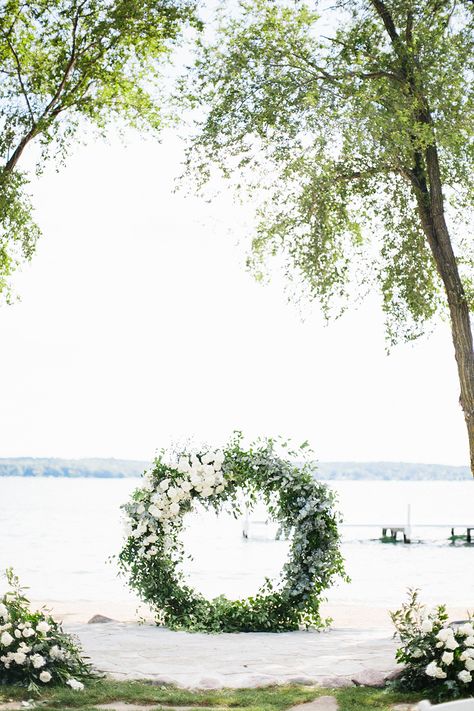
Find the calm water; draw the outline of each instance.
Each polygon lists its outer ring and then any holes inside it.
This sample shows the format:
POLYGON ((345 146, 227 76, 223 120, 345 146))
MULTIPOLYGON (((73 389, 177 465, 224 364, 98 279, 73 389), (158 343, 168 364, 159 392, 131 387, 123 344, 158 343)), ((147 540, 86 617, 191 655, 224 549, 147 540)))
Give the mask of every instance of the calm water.
MULTIPOLYGON (((338 585, 329 592, 329 603, 352 605, 394 606, 400 603, 408 586, 422 587, 424 600, 474 608, 474 545, 450 545, 447 539, 449 529, 416 527, 425 524, 474 523, 474 482, 362 482, 334 482, 346 525, 343 529, 343 551, 352 583, 338 585), (376 540, 380 529, 353 527, 349 524, 396 523, 405 521, 407 504, 411 504, 413 537, 422 541, 409 545, 385 545, 376 540)), ((132 600, 132 595, 117 577, 114 565, 105 561, 121 547, 122 531, 119 508, 137 484, 137 480, 45 479, 0 478, 0 569, 12 565, 29 587, 32 598, 54 601, 132 600)), ((277 576, 286 555, 287 543, 273 541, 271 527, 255 526, 253 536, 247 542, 241 535, 241 522, 227 516, 216 517, 210 514, 192 514, 188 523, 185 545, 194 558, 188 569, 191 582, 206 595, 225 594, 236 597, 253 593, 265 576, 277 576)))

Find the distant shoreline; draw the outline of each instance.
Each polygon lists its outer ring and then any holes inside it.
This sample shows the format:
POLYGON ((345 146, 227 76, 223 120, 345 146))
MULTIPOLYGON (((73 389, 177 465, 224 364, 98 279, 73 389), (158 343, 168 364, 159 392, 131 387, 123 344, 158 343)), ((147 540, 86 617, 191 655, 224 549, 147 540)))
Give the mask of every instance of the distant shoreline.
MULTIPOLYGON (((45 478, 62 478, 75 479, 84 478, 107 479, 139 478, 150 465, 150 462, 135 460, 105 459, 100 458, 71 460, 51 458, 20 458, 0 458, 0 477, 45 478)), ((315 471, 316 477, 322 481, 361 481, 365 480, 376 481, 460 481, 473 480, 469 467, 432 464, 397 462, 319 462, 315 471)))

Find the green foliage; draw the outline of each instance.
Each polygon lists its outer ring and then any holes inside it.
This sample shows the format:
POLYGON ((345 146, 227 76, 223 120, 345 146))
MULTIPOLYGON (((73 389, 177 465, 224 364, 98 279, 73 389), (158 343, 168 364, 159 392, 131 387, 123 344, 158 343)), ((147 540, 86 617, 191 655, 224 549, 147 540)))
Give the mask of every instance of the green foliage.
MULTIPOLYGON (((145 476, 142 488, 136 490, 130 503, 124 506, 130 525, 127 539, 119 557, 120 568, 142 599, 153 607, 158 624, 166 624, 169 628, 211 632, 262 631, 277 632, 325 625, 319 613, 322 594, 337 575, 345 575, 339 547, 338 516, 333 512, 334 495, 328 487, 315 481, 311 464, 300 467, 277 455, 273 439, 260 441, 245 449, 240 434, 236 434, 223 452, 179 453, 170 459, 163 454, 156 459, 153 469, 145 476), (184 515, 192 510, 193 502, 200 502, 204 507, 218 511, 226 505, 235 516, 240 514, 242 491, 250 506, 260 495, 283 532, 292 533, 290 554, 277 584, 268 579, 254 596, 241 600, 230 600, 223 596, 208 600, 188 586, 180 567, 185 555, 179 535, 182 530, 184 515)), ((288 452, 289 456, 297 456, 298 452, 288 452)))
POLYGON ((25 177, 18 172, 10 173, 0 170, 0 292, 9 302, 11 297, 10 290, 10 277, 18 265, 25 259, 30 259, 34 251, 39 234, 39 230, 32 217, 32 207, 28 197, 24 192, 23 187, 26 181, 25 177))
MULTIPOLYGON (((474 197, 474 90, 471 77, 474 69, 473 4, 466 1, 373 0, 337 1, 319 17, 311 4, 264 0, 240 0, 237 11, 221 13, 214 43, 201 45, 186 96, 192 106, 201 105, 206 113, 189 151, 189 167, 207 180, 211 164, 217 164, 226 176, 237 175, 241 183, 266 195, 249 262, 260 275, 269 256, 283 255, 284 270, 297 289, 318 300, 326 314, 341 312, 353 290, 361 297, 377 288, 386 317, 388 339, 415 338, 446 301, 418 213, 415 182, 428 171, 423 153, 436 143, 446 197, 451 203, 450 218, 463 220, 472 208, 474 197)), ((472 301, 472 239, 466 244, 460 224, 455 245, 459 266, 471 306, 472 301)))
POLYGON ((44 610, 32 611, 24 590, 20 585, 18 578, 11 569, 7 569, 6 575, 9 588, 0 600, 0 685, 9 684, 27 687, 29 692, 39 693, 49 685, 63 685, 72 684, 82 686, 81 680, 88 680, 97 677, 92 668, 86 661, 78 644, 72 636, 63 632, 61 625, 44 610))
POLYGON ((43 150, 36 167, 41 170, 47 157, 61 162, 86 121, 104 131, 108 123, 118 121, 142 129, 158 130, 161 123, 160 99, 163 93, 162 68, 185 23, 194 22, 193 0, 34 0, 24 3, 19 0, 5 0, 0 7, 0 188, 0 293, 6 290, 10 274, 21 259, 30 259, 39 232, 32 219, 31 207, 24 193, 25 177, 17 170, 18 163, 27 145, 35 139, 43 150))
POLYGON ((448 617, 445 606, 441 605, 430 611, 419 600, 418 590, 409 590, 409 600, 398 610, 390 614, 402 645, 396 653, 397 661, 404 666, 402 672, 396 683, 397 687, 408 690, 428 690, 431 697, 440 700, 456 698, 462 696, 471 696, 474 691, 474 628, 471 622, 448 624, 448 617))

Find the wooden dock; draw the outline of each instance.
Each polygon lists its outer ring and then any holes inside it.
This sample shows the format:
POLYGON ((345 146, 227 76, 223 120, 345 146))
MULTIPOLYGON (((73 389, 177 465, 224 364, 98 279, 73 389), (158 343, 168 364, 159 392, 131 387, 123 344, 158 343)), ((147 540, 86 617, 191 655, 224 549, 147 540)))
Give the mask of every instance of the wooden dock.
MULTIPOLYGON (((412 541, 412 530, 411 505, 407 504, 407 518, 405 523, 388 524, 386 523, 359 523, 353 524, 345 522, 341 524, 341 528, 363 528, 378 529, 382 531, 381 541, 388 543, 402 542, 409 545, 412 541)), ((415 528, 443 528, 451 531, 450 537, 453 542, 460 538, 465 539, 467 543, 474 544, 474 522, 469 523, 443 524, 415 524, 415 528), (465 531, 465 534, 455 534, 458 529, 465 531)), ((246 508, 241 532, 245 539, 250 537, 250 530, 252 526, 258 526, 267 525, 271 522, 269 518, 261 519, 252 518, 248 509, 246 508)), ((277 530, 276 539, 280 538, 280 531, 277 530)))

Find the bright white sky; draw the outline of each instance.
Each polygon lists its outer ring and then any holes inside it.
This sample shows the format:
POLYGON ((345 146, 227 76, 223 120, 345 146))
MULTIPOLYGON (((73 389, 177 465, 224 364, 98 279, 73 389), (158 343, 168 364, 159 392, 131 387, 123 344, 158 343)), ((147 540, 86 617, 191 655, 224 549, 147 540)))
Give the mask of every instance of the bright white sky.
POLYGON ((468 464, 463 418, 458 405, 458 386, 448 327, 442 325, 432 337, 399 348, 386 357, 381 314, 373 302, 326 328, 315 307, 307 310, 304 323, 296 307, 288 305, 279 279, 270 286, 257 285, 245 269, 246 238, 242 208, 232 205, 228 195, 211 202, 171 192, 182 154, 174 135, 165 133, 161 144, 132 135, 128 144, 93 142, 76 150, 59 174, 51 170, 31 185, 38 219, 44 233, 34 260, 15 281, 22 303, 0 308, 2 403, 0 410, 0 456, 19 456, 152 458, 155 449, 188 435, 217 445, 236 428, 249 435, 280 434, 311 442, 320 460, 391 460, 468 464))

